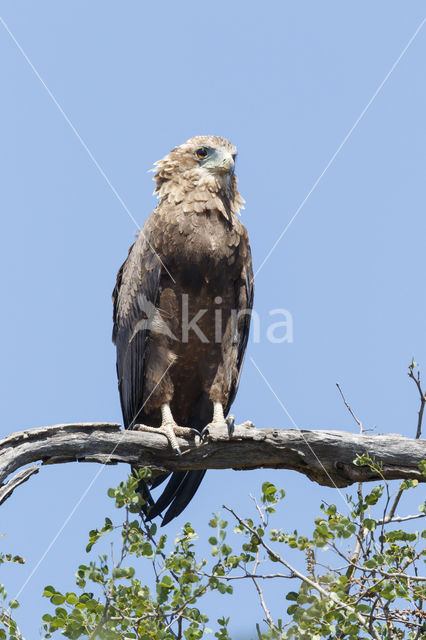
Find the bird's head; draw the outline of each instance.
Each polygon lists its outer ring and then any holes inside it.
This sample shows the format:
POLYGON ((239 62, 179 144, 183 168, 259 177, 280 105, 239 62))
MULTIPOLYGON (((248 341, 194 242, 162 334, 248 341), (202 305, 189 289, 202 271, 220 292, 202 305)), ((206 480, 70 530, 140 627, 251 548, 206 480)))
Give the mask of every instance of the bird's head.
POLYGON ((183 147, 188 146, 187 152, 189 156, 195 160, 194 168, 198 169, 201 175, 206 171, 213 174, 222 176, 225 180, 233 175, 237 150, 227 139, 210 136, 199 136, 189 140, 183 147))
POLYGON ((212 194, 220 194, 229 200, 233 209, 237 211, 242 204, 242 200, 238 193, 236 186, 236 178, 234 173, 237 148, 225 138, 214 136, 196 136, 175 148, 166 156, 155 163, 155 171, 154 180, 156 184, 155 194, 161 199, 167 198, 168 202, 181 203, 187 194, 195 189, 208 192, 212 194))

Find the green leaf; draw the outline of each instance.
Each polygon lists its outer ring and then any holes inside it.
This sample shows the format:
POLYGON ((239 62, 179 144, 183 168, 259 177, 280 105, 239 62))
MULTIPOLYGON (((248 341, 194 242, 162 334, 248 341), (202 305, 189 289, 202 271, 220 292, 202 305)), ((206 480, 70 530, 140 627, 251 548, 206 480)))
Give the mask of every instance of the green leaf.
POLYGON ((375 559, 370 559, 366 561, 363 566, 370 569, 371 568, 375 568, 377 565, 377 563, 375 559))
POLYGON ((366 504, 369 505, 373 505, 377 504, 378 500, 382 496, 384 487, 381 485, 377 485, 379 486, 374 487, 372 491, 368 494, 366 495, 365 500, 366 504))
POLYGON ((165 587, 170 588, 172 585, 172 578, 168 575, 164 575, 162 579, 160 584, 165 587))
POLYGON ((49 585, 45 587, 42 595, 49 598, 53 596, 56 592, 55 588, 53 586, 49 585))
POLYGON ((356 606, 356 610, 365 615, 369 614, 371 611, 371 607, 365 604, 360 604, 356 606))
POLYGON ((154 552, 152 546, 149 542, 145 542, 142 546, 142 555, 147 557, 151 558, 154 556, 154 552))
POLYGON ((376 520, 368 518, 365 518, 364 521, 364 525, 368 530, 372 531, 376 529, 376 520))
POLYGON ((75 593, 67 593, 66 596, 65 600, 68 604, 73 605, 77 604, 78 603, 78 599, 75 593))
POLYGON ((135 573, 135 569, 132 567, 117 567, 113 569, 113 578, 118 579, 127 578, 131 578, 133 577, 135 573))
POLYGON ((262 485, 262 491, 264 495, 271 495, 275 494, 276 490, 276 489, 275 485, 269 482, 264 482, 262 485))
POLYGON ((290 615, 292 615, 298 611, 299 611, 300 608, 298 604, 292 604, 294 605, 290 605, 287 609, 287 613, 290 615))
POLYGON ((392 585, 390 586, 382 589, 381 592, 381 596, 388 600, 393 601, 396 597, 396 592, 392 585))

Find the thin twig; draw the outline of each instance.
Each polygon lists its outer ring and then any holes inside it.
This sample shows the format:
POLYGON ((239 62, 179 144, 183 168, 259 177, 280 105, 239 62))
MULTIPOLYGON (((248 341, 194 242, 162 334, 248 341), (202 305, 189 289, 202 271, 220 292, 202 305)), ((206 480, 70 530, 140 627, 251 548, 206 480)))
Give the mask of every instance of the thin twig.
POLYGON ((177 610, 172 612, 171 615, 173 618, 169 624, 165 627, 164 631, 171 629, 172 625, 176 623, 182 615, 187 606, 205 593, 207 589, 207 585, 205 585, 197 591, 192 594, 177 610))
MULTIPOLYGON (((421 613, 423 610, 423 603, 424 599, 421 597, 419 597, 418 604, 418 609, 421 613)), ((417 633, 415 639, 416 640, 417 640, 420 638, 420 634, 422 630, 421 628, 420 628, 417 633)), ((417 578, 418 575, 418 571, 416 566, 414 566, 414 570, 417 578)))
POLYGON ((379 525, 392 523, 396 523, 409 521, 415 519, 426 517, 426 513, 421 513, 419 514, 415 514, 403 517, 398 516, 392 517, 391 518, 391 514, 390 514, 383 519, 375 521, 378 526, 379 525))
POLYGON ((253 501, 259 514, 264 528, 266 527, 266 523, 265 519, 264 514, 261 509, 258 503, 256 497, 251 494, 249 494, 250 497, 253 501))
MULTIPOLYGON (((254 576, 252 576, 252 580, 258 593, 260 602, 266 618, 266 621, 270 628, 277 631, 277 628, 274 623, 271 615, 266 605, 265 598, 264 600, 263 592, 259 584, 254 576)), ((259 548, 256 554, 255 564, 254 562, 253 574, 256 574, 259 563, 259 548)), ((257 506, 257 502, 255 501, 257 506)))
POLYGON ((415 382, 420 398, 420 406, 418 414, 418 420, 416 434, 415 438, 418 439, 421 437, 422 423, 425 405, 426 403, 426 392, 424 392, 421 385, 420 370, 417 370, 417 376, 414 375, 414 368, 418 365, 414 361, 409 365, 409 369, 408 376, 415 382))
MULTIPOLYGON (((424 392, 421 385, 420 370, 417 368, 417 377, 414 373, 414 370, 417 365, 413 359, 408 368, 409 369, 408 374, 409 378, 413 380, 418 390, 420 401, 420 405, 418 413, 418 418, 415 439, 420 439, 421 435, 424 410, 426 402, 426 392, 424 392)), ((397 493, 388 515, 391 520, 395 514, 398 505, 402 496, 404 488, 400 488, 397 493)))
POLYGON ((237 576, 226 576, 211 574, 204 572, 199 572, 203 577, 214 578, 220 578, 220 580, 231 581, 237 580, 254 579, 292 579, 296 577, 295 575, 291 574, 261 574, 247 573, 243 575, 237 576))
MULTIPOLYGON (((348 581, 346 589, 346 593, 349 594, 352 584, 352 580, 355 569, 354 568, 355 564, 357 561, 363 548, 363 541, 365 537, 364 524, 364 511, 361 509, 360 516, 360 527, 356 539, 355 545, 352 553, 351 564, 346 573, 348 581)), ((363 425, 362 421, 358 419, 348 402, 339 383, 335 383, 339 391, 343 401, 350 414, 358 425, 360 433, 361 435, 363 432, 363 425)), ((363 497, 363 483, 359 481, 357 489, 358 501, 362 505, 363 497)))
POLYGON ((363 432, 363 425, 362 423, 357 417, 349 404, 346 399, 339 383, 335 383, 340 393, 344 403, 349 412, 356 422, 358 424, 360 431, 361 435, 363 432))
POLYGON ((252 577, 252 580, 258 593, 262 608, 265 614, 267 622, 271 628, 276 630, 277 628, 273 621, 273 620, 264 600, 263 592, 259 584, 256 579, 257 578, 252 577))

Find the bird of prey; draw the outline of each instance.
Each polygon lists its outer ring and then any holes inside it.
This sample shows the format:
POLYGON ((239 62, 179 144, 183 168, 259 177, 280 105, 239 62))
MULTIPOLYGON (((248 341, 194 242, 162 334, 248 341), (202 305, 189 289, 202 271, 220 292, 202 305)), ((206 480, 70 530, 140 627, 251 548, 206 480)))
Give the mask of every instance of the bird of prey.
MULTIPOLYGON (((237 216, 244 201, 239 194, 234 169, 237 150, 227 139, 214 136, 196 136, 177 147, 155 164, 155 192, 160 201, 145 223, 118 274, 113 296, 113 341, 116 345, 118 385, 125 428, 154 430, 165 435, 174 449, 179 452, 176 436, 215 428, 215 424, 223 424, 237 392, 248 336, 253 296, 253 277, 248 232, 237 216)), ((149 520, 165 511, 163 525, 179 515, 193 497, 206 471, 174 472, 163 492, 155 504, 148 489, 144 487, 149 520)), ((151 489, 159 485, 167 476, 162 476, 151 484, 151 489)))

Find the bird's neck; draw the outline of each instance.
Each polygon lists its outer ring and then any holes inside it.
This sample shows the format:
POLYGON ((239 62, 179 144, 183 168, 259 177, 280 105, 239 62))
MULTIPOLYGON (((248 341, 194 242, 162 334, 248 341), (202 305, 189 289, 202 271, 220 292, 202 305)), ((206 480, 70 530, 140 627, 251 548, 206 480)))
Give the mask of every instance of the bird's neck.
POLYGON ((172 178, 163 181, 157 190, 160 202, 182 207, 185 213, 200 213, 216 210, 220 211, 231 224, 232 218, 237 215, 244 202, 238 190, 236 177, 232 175, 223 176, 212 174, 206 174, 197 176, 191 175, 190 179, 182 181, 182 174, 177 181, 172 178))

